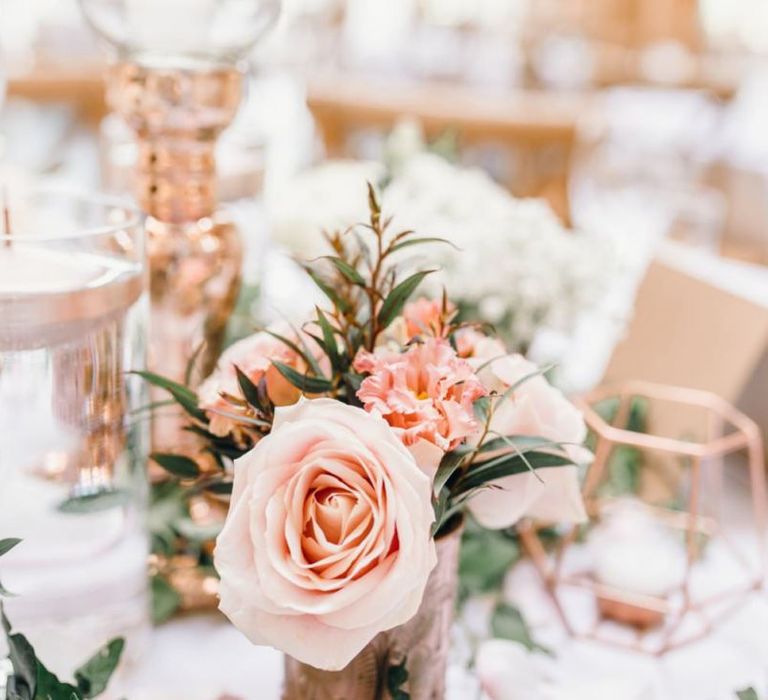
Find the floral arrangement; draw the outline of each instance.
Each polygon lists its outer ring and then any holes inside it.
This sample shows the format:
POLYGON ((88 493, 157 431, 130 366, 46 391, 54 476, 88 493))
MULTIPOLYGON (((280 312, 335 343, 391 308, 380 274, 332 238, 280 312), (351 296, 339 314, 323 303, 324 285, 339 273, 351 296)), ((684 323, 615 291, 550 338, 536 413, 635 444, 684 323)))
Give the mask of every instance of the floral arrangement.
POLYGON ((480 170, 458 166, 435 153, 412 149, 393 160, 388 169, 378 162, 329 161, 299 175, 282 194, 275 195, 271 203, 272 232, 276 241, 298 255, 321 255, 328 252, 320 231, 346 227, 365 216, 361 198, 350 198, 348 193, 358 191, 363 195, 366 179, 382 183, 382 206, 397 213, 396 225, 419 231, 422 235, 444 237, 463 252, 457 256, 449 247, 433 244, 421 249, 425 257, 442 269, 425 282, 429 292, 437 296, 442 285, 450 289, 463 317, 480 317, 493 324, 510 348, 524 353, 542 329, 568 335, 578 318, 604 298, 613 281, 618 262, 607 240, 584 232, 567 230, 544 200, 515 198, 480 170), (482 234, 482 245, 476 244, 482 234))
POLYGON ((190 417, 188 429, 203 439, 202 458, 171 454, 153 454, 154 461, 188 482, 190 493, 230 494, 229 513, 216 543, 214 562, 220 578, 220 608, 253 643, 273 645, 304 664, 326 670, 344 669, 379 633, 410 621, 430 594, 429 579, 437 561, 437 542, 459 529, 467 512, 486 528, 507 528, 523 516, 560 521, 585 519, 576 466, 590 457, 581 445, 586 431, 580 414, 534 365, 508 350, 482 323, 457 322, 457 309, 445 291, 437 299, 411 299, 432 270, 403 273, 397 262, 400 251, 440 242, 407 230, 394 233, 372 186, 368 186, 368 222, 326 236, 333 253, 303 265, 327 300, 303 326, 275 325, 242 340, 224 352, 214 373, 195 390, 148 373, 147 380, 168 390, 190 417))

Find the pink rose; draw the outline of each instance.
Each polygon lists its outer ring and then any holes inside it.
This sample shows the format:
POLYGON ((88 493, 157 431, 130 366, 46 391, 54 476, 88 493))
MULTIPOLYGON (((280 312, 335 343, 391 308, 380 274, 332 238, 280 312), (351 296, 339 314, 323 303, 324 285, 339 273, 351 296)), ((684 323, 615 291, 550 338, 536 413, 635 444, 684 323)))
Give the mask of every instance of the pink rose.
MULTIPOLYGON (((490 363, 480 374, 488 389, 502 393, 525 378, 507 399, 497 400, 490 427, 491 436, 536 436, 560 443, 570 443, 563 447, 571 459, 578 463, 588 462, 592 455, 582 445, 586 436, 586 427, 581 413, 559 390, 549 384, 541 374, 535 374, 539 368, 520 355, 508 355, 490 363)), ((488 528, 507 528, 524 516, 551 521, 584 521, 586 517, 580 491, 577 467, 568 465, 508 476, 493 482, 498 488, 482 489, 469 500, 469 508, 479 523, 488 528)))
POLYGON ((357 395, 368 411, 383 417, 405 444, 414 451, 423 468, 436 468, 443 453, 456 447, 479 428, 474 416, 473 402, 486 392, 468 362, 459 358, 447 340, 430 338, 421 343, 412 345, 404 352, 359 353, 353 365, 357 371, 371 373, 362 383, 357 395))
POLYGON ((329 399, 315 399, 277 410, 273 430, 255 448, 235 462, 235 479, 229 514, 215 548, 215 564, 220 576, 220 608, 253 643, 272 645, 303 662, 328 670, 342 669, 379 632, 406 622, 416 613, 436 557, 430 527, 434 517, 431 501, 431 482, 385 422, 359 408, 329 399))
MULTIPOLYGON (((266 332, 258 332, 231 345, 222 354, 214 371, 199 387, 198 395, 201 408, 207 411, 210 432, 219 436, 225 436, 239 427, 236 418, 222 414, 238 414, 238 407, 221 395, 241 397, 235 365, 256 385, 265 377, 268 396, 275 405, 283 406, 295 403, 300 398, 300 391, 287 380, 283 376, 272 363, 276 360, 302 372, 306 371, 306 364, 301 357, 284 343, 266 332)), ((269 328, 274 332, 295 342, 299 339, 288 323, 281 323, 269 328)), ((314 343, 310 340, 308 347, 314 351, 314 343)), ((317 347, 317 356, 322 352, 317 347)))

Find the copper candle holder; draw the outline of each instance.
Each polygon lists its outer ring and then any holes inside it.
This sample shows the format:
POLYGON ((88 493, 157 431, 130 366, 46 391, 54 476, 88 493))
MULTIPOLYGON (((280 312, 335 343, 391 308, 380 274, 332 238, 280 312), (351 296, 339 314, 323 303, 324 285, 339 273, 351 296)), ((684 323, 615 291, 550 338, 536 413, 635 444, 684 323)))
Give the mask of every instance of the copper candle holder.
MULTIPOLYGON (((108 73, 108 102, 135 131, 139 144, 139 160, 135 177, 136 197, 145 212, 152 312, 149 352, 151 370, 178 381, 184 381, 187 364, 198 348, 197 377, 203 377, 212 370, 219 353, 227 320, 232 312, 240 286, 242 253, 240 237, 228 215, 217 209, 214 147, 217 136, 235 115, 241 96, 241 74, 234 65, 209 61, 192 61, 169 64, 125 60, 114 65, 108 73)), ((153 425, 153 449, 177 449, 191 438, 181 432, 181 417, 159 413, 153 425)))
MULTIPOLYGON (((601 583, 592 564, 581 559, 586 547, 578 543, 580 527, 568 527, 554 548, 548 552, 538 534, 538 524, 528 521, 519 528, 522 541, 547 589, 564 626, 571 636, 592 639, 659 655, 706 636, 716 624, 746 601, 749 595, 764 585, 766 565, 766 492, 763 445, 760 430, 753 421, 718 396, 704 391, 637 381, 601 388, 576 400, 595 438, 595 456, 584 481, 583 496, 590 518, 599 519, 612 499, 600 492, 608 476, 609 461, 617 446, 631 447, 650 460, 671 457, 684 465, 677 473, 686 500, 684 510, 659 506, 647 495, 643 507, 657 524, 684 538, 682 580, 663 595, 645 595, 601 583), (726 455, 746 452, 751 502, 750 523, 757 546, 757 557, 753 556, 729 536, 723 520, 717 517, 721 504, 723 475, 735 465, 723 463, 726 455), (679 416, 694 411, 705 420, 703 440, 667 436, 658 428, 664 423, 674 425, 679 416), (718 551, 734 563, 733 581, 718 582, 701 570, 707 555, 701 556, 705 540, 708 553, 717 542, 718 551), (649 418, 667 409, 666 419, 643 433, 624 429, 633 403, 639 398, 647 402, 649 418), (601 416, 594 406, 607 400, 616 401, 618 408, 610 421, 601 416), (708 479, 715 503, 713 508, 705 509, 708 479)), ((641 468, 654 469, 652 461, 641 468)))
MULTIPOLYGON (((136 134, 139 154, 135 177, 135 194, 145 213, 152 311, 149 350, 149 368, 174 380, 191 383, 210 372, 219 353, 226 322, 234 307, 240 284, 242 253, 240 239, 234 225, 217 207, 214 147, 218 135, 232 121, 241 99, 241 74, 238 65, 279 16, 280 0, 245 0, 232 3, 213 0, 189 3, 172 0, 79 0, 86 20, 113 50, 117 60, 108 72, 107 103, 136 134), (195 356, 197 375, 187 376, 187 364, 195 356)), ((153 424, 153 447, 158 450, 183 448, 190 438, 178 413, 156 412, 153 424)))

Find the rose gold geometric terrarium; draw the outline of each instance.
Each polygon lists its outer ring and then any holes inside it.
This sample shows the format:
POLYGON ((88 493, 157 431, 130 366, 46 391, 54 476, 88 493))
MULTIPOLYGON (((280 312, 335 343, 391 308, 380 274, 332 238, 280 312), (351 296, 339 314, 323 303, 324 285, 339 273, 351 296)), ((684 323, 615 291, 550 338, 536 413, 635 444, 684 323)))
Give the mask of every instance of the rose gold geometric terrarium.
POLYGON ((594 459, 584 479, 583 496, 591 523, 562 530, 555 546, 548 551, 537 523, 525 522, 518 531, 550 595, 564 625, 571 636, 598 640, 657 655, 706 636, 716 624, 746 601, 750 593, 761 588, 765 574, 766 494, 762 437, 756 424, 721 398, 709 392, 636 381, 601 388, 577 400, 594 438, 594 459), (641 545, 642 528, 630 527, 623 539, 600 537, 600 528, 622 502, 609 489, 616 455, 632 456, 639 475, 632 503, 633 512, 640 508, 656 539, 641 545), (669 574, 675 562, 661 555, 679 551, 679 576, 649 593, 639 582, 656 568, 660 578, 669 574), (642 401, 648 423, 643 432, 627 427, 631 411, 642 401), (734 509, 726 495, 735 489, 724 489, 725 479, 748 490, 749 506, 742 499, 734 509))

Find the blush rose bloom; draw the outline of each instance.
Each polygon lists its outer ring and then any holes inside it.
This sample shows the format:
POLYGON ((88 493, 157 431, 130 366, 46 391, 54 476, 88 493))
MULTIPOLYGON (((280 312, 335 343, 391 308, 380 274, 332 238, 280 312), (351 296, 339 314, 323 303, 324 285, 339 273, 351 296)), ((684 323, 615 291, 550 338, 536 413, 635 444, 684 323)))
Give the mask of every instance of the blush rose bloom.
MULTIPOLYGON (((501 393, 520 382, 508 398, 497 401, 490 427, 492 435, 541 437, 559 443, 570 443, 563 448, 576 464, 588 463, 593 455, 582 446, 586 435, 586 427, 580 411, 557 389, 549 384, 541 374, 536 374, 538 367, 520 355, 513 354, 490 362, 481 372, 480 376, 488 389, 501 393)), ((499 488, 480 489, 469 501, 469 509, 481 525, 490 528, 507 528, 524 516, 550 521, 583 522, 586 518, 576 465, 541 468, 535 471, 504 477, 491 483, 499 488)))
POLYGON ((429 575, 436 562, 435 546, 429 531, 434 517, 431 501, 431 482, 384 420, 361 409, 322 397, 277 410, 272 432, 235 463, 234 485, 229 514, 215 547, 215 565, 220 576, 220 608, 253 643, 271 645, 307 664, 327 670, 343 669, 377 633, 408 621, 418 610, 429 575))
POLYGON ((468 362, 458 357, 446 339, 430 338, 421 343, 414 344, 404 352, 381 351, 374 353, 362 352, 355 358, 354 369, 371 374, 363 381, 357 394, 367 410, 384 418, 406 446, 410 448, 422 467, 428 470, 435 470, 444 452, 453 449, 478 430, 479 425, 474 416, 473 401, 487 393, 468 362))
MULTIPOLYGON (((225 398, 222 393, 237 397, 241 396, 235 365, 256 385, 265 377, 268 396, 276 406, 291 405, 297 401, 302 393, 286 379, 273 364, 274 359, 302 372, 306 371, 306 364, 301 357, 284 343, 263 330, 247 337, 228 347, 221 356, 213 373, 199 386, 198 393, 200 407, 208 413, 210 433, 219 436, 225 436, 238 429, 236 417, 222 415, 222 413, 237 414, 239 409, 225 398)), ((286 322, 269 327, 271 331, 298 343, 296 332, 286 322)), ((314 345, 308 342, 310 349, 314 345)), ((318 350, 318 357, 323 354, 318 350)))

